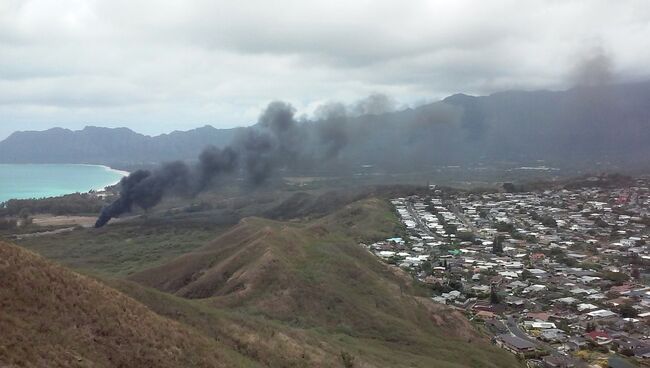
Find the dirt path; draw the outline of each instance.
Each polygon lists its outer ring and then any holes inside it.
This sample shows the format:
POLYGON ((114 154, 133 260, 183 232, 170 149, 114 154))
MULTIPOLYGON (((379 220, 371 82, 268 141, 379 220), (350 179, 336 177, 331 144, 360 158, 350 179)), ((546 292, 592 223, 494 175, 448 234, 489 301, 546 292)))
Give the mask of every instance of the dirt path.
POLYGON ((94 226, 96 220, 96 216, 60 216, 48 215, 42 214, 44 215, 34 215, 32 224, 40 226, 77 226, 90 227, 94 226))

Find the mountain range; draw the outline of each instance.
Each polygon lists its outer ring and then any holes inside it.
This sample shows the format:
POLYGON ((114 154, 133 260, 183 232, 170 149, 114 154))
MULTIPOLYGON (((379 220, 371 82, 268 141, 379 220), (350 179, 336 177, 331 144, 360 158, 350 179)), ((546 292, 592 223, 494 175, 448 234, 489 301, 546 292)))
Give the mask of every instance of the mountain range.
MULTIPOLYGON (((436 165, 454 165, 501 162, 524 164, 532 163, 567 167, 606 164, 622 167, 647 167, 650 161, 650 82, 643 82, 591 87, 578 87, 564 91, 507 91, 479 97, 457 94, 440 101, 405 110, 373 115, 348 116, 343 127, 347 143, 333 160, 323 167, 356 170, 364 164, 391 170, 415 170, 436 165)), ((87 163, 123 166, 174 160, 194 160, 206 145, 225 146, 243 128, 221 129, 205 126, 187 131, 178 131, 153 137, 140 134, 126 128, 87 127, 78 131, 56 128, 44 131, 16 132, 0 143, 0 163, 87 163)))

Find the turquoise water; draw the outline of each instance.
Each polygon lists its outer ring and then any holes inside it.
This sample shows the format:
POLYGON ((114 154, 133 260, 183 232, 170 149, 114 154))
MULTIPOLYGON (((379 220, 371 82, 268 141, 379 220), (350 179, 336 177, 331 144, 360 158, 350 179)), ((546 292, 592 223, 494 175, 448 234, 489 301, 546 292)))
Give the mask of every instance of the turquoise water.
POLYGON ((104 166, 94 165, 59 164, 0 164, 0 203, 9 199, 40 198, 79 192, 87 192, 92 189, 99 189, 117 183, 125 173, 104 166))

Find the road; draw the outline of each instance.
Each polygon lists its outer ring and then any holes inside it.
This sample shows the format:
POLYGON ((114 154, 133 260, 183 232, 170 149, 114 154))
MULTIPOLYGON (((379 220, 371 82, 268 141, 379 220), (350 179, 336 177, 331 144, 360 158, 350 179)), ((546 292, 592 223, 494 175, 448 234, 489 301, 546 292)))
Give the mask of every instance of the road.
POLYGON ((451 204, 453 205, 448 205, 448 209, 452 211, 455 215, 465 226, 467 228, 473 233, 476 234, 477 230, 475 226, 465 217, 463 211, 455 205, 451 204))
POLYGON ((511 335, 513 335, 528 341, 532 343, 537 347, 542 347, 546 349, 551 355, 561 356, 565 356, 567 355, 558 351, 557 348, 550 344, 536 339, 530 336, 519 327, 514 317, 508 316, 506 319, 505 324, 509 331, 511 335))
POLYGON ((438 240, 445 240, 440 235, 430 230, 426 223, 423 221, 413 206, 408 200, 405 203, 407 210, 416 223, 419 229, 421 230, 429 236, 431 236, 438 240))
POLYGON ((538 345, 538 341, 532 338, 519 327, 516 320, 511 316, 508 316, 506 319, 505 324, 509 331, 511 335, 516 336, 520 338, 528 341, 536 345, 538 345))

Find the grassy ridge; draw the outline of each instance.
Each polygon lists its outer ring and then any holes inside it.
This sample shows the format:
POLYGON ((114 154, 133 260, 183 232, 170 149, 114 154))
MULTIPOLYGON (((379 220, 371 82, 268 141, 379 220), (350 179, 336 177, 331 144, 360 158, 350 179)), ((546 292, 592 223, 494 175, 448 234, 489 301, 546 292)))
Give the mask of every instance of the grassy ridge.
POLYGON ((125 277, 140 270, 157 265, 201 246, 221 233, 229 225, 213 224, 191 221, 160 221, 155 219, 139 220, 114 224, 104 229, 80 229, 55 235, 27 238, 18 241, 19 244, 46 257, 60 262, 79 271, 110 277, 125 277))
POLYGON ((208 338, 190 327, 161 316, 129 297, 90 278, 77 274, 18 247, 0 242, 0 279, 3 283, 0 293, 0 365, 32 367, 182 367, 250 367, 259 366, 255 362, 213 339, 208 338))
MULTIPOLYGON (((20 244, 86 273, 91 273, 146 306, 162 318, 174 320, 213 344, 238 366, 259 364, 271 367, 340 367, 344 365, 343 356, 353 359, 355 367, 513 367, 519 364, 512 356, 494 347, 459 314, 419 296, 419 290, 408 275, 383 263, 358 244, 388 237, 400 232, 401 228, 388 202, 377 199, 368 199, 337 207, 336 212, 321 218, 284 221, 250 217, 231 227, 212 211, 150 214, 148 218, 114 224, 104 229, 79 229, 69 233, 22 240, 20 244)), ((312 208, 319 201, 297 204, 291 201, 296 213, 304 213, 301 208, 312 208)))
MULTIPOLYGON (((226 310, 241 316, 252 316, 265 323, 290 329, 284 335, 299 334, 305 342, 310 336, 324 355, 336 361, 336 352, 345 351, 355 356, 359 362, 373 366, 507 367, 518 365, 514 358, 493 346, 473 329, 462 315, 434 305, 428 299, 415 297, 410 277, 382 263, 357 243, 387 237, 399 230, 399 225, 386 202, 373 199, 354 203, 326 217, 308 222, 291 223, 255 218, 246 219, 213 242, 160 266, 133 275, 132 279, 142 284, 191 299, 190 303, 215 310, 226 310)), ((317 359, 306 353, 312 363, 317 359)))

